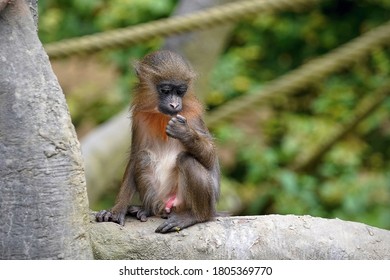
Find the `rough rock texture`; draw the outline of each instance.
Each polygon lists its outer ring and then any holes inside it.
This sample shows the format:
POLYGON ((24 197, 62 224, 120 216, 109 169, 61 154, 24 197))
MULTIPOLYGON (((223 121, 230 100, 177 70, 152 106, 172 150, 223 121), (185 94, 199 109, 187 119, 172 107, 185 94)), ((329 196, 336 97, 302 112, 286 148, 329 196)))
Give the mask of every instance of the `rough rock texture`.
POLYGON ((38 38, 33 12, 37 10, 36 1, 13 0, 6 3, 2 0, 3 8, 0 12, 0 210, 0 259, 78 259, 93 258, 88 235, 88 203, 86 194, 85 179, 79 144, 68 111, 62 91, 52 70, 47 56, 38 38))
POLYGON ((159 218, 150 218, 147 222, 143 223, 131 218, 127 219, 126 225, 122 227, 114 223, 101 223, 91 222, 91 240, 95 258, 100 259, 317 259, 390 259, 390 231, 385 230, 354 222, 348 222, 337 219, 331 219, 315 218, 310 216, 278 215, 262 216, 230 217, 219 218, 214 221, 196 225, 177 233, 163 234, 154 233, 155 228, 163 221, 159 218))

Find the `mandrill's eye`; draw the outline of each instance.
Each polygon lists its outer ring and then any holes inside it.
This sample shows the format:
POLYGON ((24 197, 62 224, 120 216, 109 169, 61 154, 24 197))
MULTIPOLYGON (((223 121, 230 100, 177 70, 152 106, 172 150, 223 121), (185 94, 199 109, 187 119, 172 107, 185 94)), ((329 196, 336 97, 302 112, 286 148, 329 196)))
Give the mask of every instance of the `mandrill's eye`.
POLYGON ((177 93, 179 96, 183 96, 187 91, 188 88, 187 85, 181 85, 177 87, 177 93))
POLYGON ((164 94, 168 94, 172 91, 172 87, 169 85, 166 84, 162 84, 157 87, 157 88, 159 92, 159 93, 164 94))

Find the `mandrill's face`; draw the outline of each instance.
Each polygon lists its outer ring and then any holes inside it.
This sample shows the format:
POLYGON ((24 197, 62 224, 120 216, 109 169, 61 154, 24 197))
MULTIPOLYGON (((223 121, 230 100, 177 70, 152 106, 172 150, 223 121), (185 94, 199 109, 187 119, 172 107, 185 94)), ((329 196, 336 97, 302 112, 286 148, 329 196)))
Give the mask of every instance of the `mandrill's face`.
POLYGON ((158 95, 159 103, 158 110, 164 114, 173 116, 181 112, 182 108, 182 99, 187 92, 188 87, 186 83, 178 81, 167 81, 159 83, 156 87, 156 90, 158 95))

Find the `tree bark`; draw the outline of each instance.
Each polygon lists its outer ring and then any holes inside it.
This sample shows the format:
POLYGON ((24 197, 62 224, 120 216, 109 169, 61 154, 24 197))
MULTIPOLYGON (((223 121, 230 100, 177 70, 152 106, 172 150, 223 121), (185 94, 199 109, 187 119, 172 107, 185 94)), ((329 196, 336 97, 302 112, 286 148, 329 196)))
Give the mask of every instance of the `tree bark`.
POLYGON ((91 240, 95 258, 100 259, 249 259, 266 259, 270 260, 295 259, 305 260, 310 259, 318 260, 363 259, 390 259, 390 231, 385 230, 359 223, 343 221, 338 219, 331 219, 315 218, 310 216, 278 215, 269 215, 265 216, 231 217, 218 218, 214 221, 195 225, 176 233, 162 235, 153 232, 163 220, 159 218, 151 218, 146 222, 128 218, 124 227, 114 223, 92 223, 91 240))
POLYGON ((37 36, 36 17, 37 5, 36 1, 14 0, 0 3, 3 8, 0 13, 0 158, 0 259, 85 259, 92 258, 88 229, 88 203, 86 193, 85 180, 79 144, 70 117, 62 91, 52 70, 47 56, 37 36))

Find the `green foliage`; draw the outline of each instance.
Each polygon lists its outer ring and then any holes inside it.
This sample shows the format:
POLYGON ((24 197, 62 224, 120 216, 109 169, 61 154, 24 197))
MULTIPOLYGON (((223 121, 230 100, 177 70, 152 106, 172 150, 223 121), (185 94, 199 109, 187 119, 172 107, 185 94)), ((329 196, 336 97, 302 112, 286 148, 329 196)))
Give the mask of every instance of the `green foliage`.
MULTIPOLYGON (((315 148, 350 119, 360 100, 382 85, 388 79, 390 72, 390 49, 379 47, 363 61, 358 61, 351 67, 340 73, 333 74, 317 85, 297 93, 287 101, 263 106, 257 110, 272 110, 270 117, 257 124, 258 133, 242 136, 244 129, 236 133, 243 124, 239 120, 228 126, 233 132, 227 137, 228 128, 215 130, 217 138, 230 139, 223 141, 222 146, 235 146, 235 164, 224 171, 226 177, 241 183, 240 188, 251 189, 250 194, 242 195, 245 205, 243 214, 282 213, 307 214, 359 221, 390 229, 390 188, 388 171, 390 167, 390 149, 388 144, 390 139, 390 125, 387 121, 390 101, 385 102, 375 113, 358 126, 357 130, 351 133, 327 152, 318 165, 309 172, 297 173, 290 171, 290 167, 297 158, 312 153, 315 148)), ((233 35, 226 51, 213 73, 213 89, 207 100, 212 108, 248 92, 259 92, 264 84, 298 67, 306 61, 326 53, 388 20, 390 1, 341 1, 328 1, 320 8, 305 14, 294 13, 268 14, 240 23, 233 35)))
POLYGON ((158 19, 164 17, 169 16, 177 1, 173 0, 156 1, 150 0, 112 0, 108 1, 100 0, 82 0, 84 1, 73 0, 69 1, 65 0, 47 0, 43 1, 38 1, 40 13, 39 18, 39 33, 41 40, 45 43, 60 40, 66 38, 76 37, 106 30, 133 25, 140 23, 158 19))

